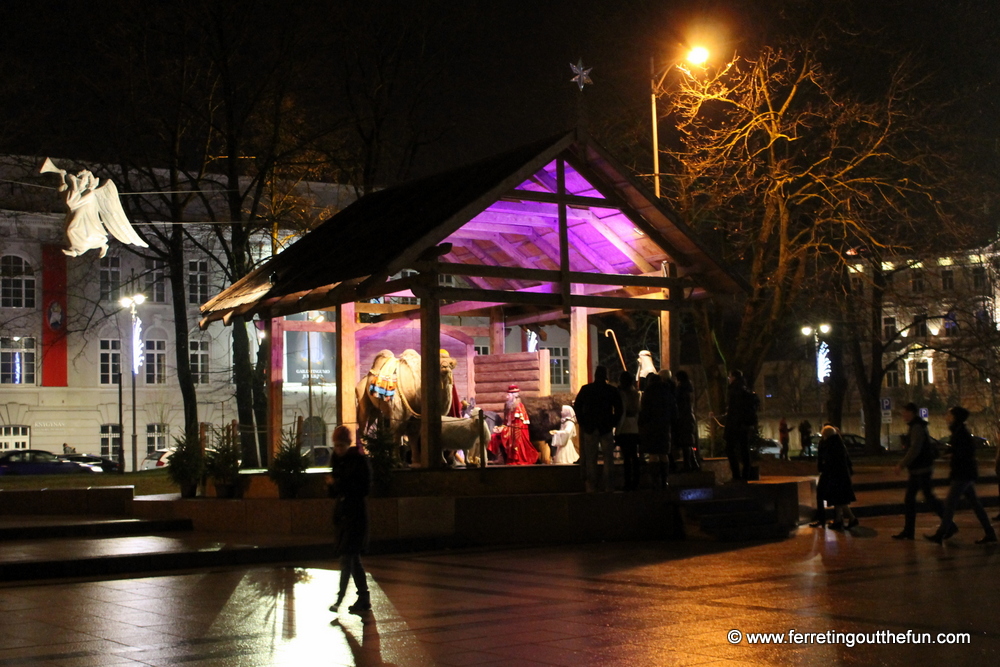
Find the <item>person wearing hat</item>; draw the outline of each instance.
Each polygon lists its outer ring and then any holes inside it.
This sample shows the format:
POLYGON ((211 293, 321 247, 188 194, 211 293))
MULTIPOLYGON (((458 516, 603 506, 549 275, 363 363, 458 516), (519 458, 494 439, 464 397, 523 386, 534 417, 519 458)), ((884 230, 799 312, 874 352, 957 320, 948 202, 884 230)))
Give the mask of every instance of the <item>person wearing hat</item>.
POLYGON ((976 544, 997 543, 997 535, 984 508, 976 495, 975 484, 978 477, 978 467, 975 454, 976 445, 966 425, 969 414, 968 410, 960 406, 952 406, 946 413, 945 418, 951 433, 950 489, 945 502, 940 526, 934 534, 924 536, 930 541, 941 544, 959 530, 953 520, 956 507, 960 499, 964 496, 968 499, 985 532, 985 536, 976 544))
POLYGON ((519 387, 512 383, 508 388, 504 411, 504 426, 499 427, 499 432, 491 439, 490 450, 495 454, 500 450, 503 455, 505 463, 509 465, 531 465, 537 462, 539 456, 538 451, 531 442, 529 431, 530 420, 526 409, 520 398, 519 387))
POLYGON ((333 454, 331 458, 331 496, 337 499, 334 515, 337 549, 340 559, 340 571, 339 590, 336 602, 330 607, 330 611, 337 612, 345 597, 349 580, 353 577, 358 593, 358 601, 349 607, 350 613, 361 614, 371 609, 371 601, 365 573, 360 557, 369 547, 369 523, 367 497, 370 491, 372 474, 368 457, 353 444, 352 431, 346 425, 335 428, 332 436, 333 454))

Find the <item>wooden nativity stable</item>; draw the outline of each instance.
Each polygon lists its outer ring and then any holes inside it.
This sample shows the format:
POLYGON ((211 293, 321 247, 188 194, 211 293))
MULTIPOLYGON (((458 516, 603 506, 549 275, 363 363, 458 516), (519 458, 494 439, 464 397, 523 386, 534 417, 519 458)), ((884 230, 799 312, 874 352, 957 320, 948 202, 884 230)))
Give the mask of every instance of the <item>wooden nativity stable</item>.
POLYGON ((283 330, 335 331, 338 422, 355 423, 354 386, 372 358, 358 353, 392 332, 418 327, 423 415, 421 426, 425 468, 440 463, 440 435, 439 348, 466 350, 457 356, 470 388, 474 387, 473 338, 458 327, 442 326, 442 315, 489 317, 490 353, 503 353, 506 327, 570 323, 570 388, 574 392, 588 380, 588 315, 620 310, 648 310, 660 312, 661 357, 677 366, 678 341, 670 317, 689 300, 740 292, 744 285, 691 231, 599 145, 578 130, 524 146, 454 170, 369 194, 329 219, 202 306, 202 326, 220 319, 227 323, 235 316, 261 319, 270 339, 269 402, 271 452, 275 450, 282 425, 283 330), (285 321, 284 316, 314 310, 336 311, 335 322, 285 321), (417 296, 420 305, 371 303, 381 296, 417 296))

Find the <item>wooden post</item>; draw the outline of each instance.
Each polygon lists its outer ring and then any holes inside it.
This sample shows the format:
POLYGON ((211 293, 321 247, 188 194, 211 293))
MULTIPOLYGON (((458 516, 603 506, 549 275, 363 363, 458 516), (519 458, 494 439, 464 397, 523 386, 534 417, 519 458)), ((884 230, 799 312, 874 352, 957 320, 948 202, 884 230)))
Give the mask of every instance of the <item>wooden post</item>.
POLYGON ((588 355, 589 347, 589 329, 587 319, 588 308, 573 307, 570 314, 570 342, 569 353, 570 375, 570 391, 575 394, 585 384, 589 381, 588 355))
POLYGON ((282 392, 283 388, 284 345, 283 332, 283 318, 269 318, 266 322, 266 330, 270 347, 269 364, 267 376, 268 418, 268 460, 261 463, 266 468, 272 460, 280 444, 282 426, 283 404, 282 392))
POLYGON ((443 466, 441 439, 441 420, 442 412, 440 344, 440 305, 433 289, 437 281, 437 273, 427 273, 425 287, 419 295, 421 300, 421 329, 420 333, 421 345, 421 443, 422 465, 426 468, 439 468, 443 466))
MULTIPOLYGON (((668 298, 673 306, 671 310, 660 311, 659 318, 660 340, 660 369, 666 368, 670 369, 675 373, 679 370, 680 358, 680 327, 675 325, 671 318, 679 317, 679 307, 683 297, 683 288, 675 288, 664 291, 664 298, 668 298)), ((677 271, 675 263, 665 263, 664 268, 665 277, 677 278, 677 271)))
POLYGON ((337 417, 339 425, 352 424, 356 427, 357 411, 355 392, 355 385, 357 381, 356 311, 354 301, 336 306, 337 329, 335 339, 336 346, 337 384, 336 405, 337 417))
POLYGON ((505 326, 502 309, 499 307, 494 307, 490 309, 490 354, 505 354, 505 326))

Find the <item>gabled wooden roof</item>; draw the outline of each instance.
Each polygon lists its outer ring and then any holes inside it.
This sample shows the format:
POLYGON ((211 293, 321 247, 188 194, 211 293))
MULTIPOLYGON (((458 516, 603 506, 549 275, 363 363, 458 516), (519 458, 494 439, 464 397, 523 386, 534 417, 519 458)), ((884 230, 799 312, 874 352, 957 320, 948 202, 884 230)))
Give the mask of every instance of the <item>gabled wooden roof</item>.
MULTIPOLYGON (((571 131, 463 167, 365 196, 288 247, 202 306, 203 324, 237 314, 269 316, 332 306, 356 298, 350 286, 378 284, 405 268, 412 267, 439 245, 448 252, 440 259, 447 263, 556 271, 560 269, 558 208, 560 201, 566 204, 570 271, 585 273, 659 277, 663 261, 675 262, 680 277, 687 277, 692 286, 708 292, 733 293, 745 288, 743 281, 724 266, 697 238, 599 146, 571 131), (557 159, 565 160, 564 189, 558 192, 557 159)), ((539 281, 479 276, 465 279, 481 289, 512 291, 546 291, 539 281)), ((618 296, 630 296, 619 288, 618 296)))

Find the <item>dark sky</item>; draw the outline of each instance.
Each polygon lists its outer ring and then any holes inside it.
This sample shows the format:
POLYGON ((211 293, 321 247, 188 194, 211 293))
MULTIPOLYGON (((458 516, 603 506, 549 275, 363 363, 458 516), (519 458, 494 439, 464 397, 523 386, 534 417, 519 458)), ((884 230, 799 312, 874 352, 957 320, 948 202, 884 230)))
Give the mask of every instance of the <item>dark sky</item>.
MULTIPOLYGON (((942 82, 942 95, 964 98, 958 113, 982 117, 978 127, 989 134, 997 124, 996 96, 998 11, 994 0, 906 0, 802 0, 540 0, 470 0, 466 3, 428 2, 429 46, 440 50, 444 62, 423 103, 423 121, 439 128, 443 136, 420 152, 414 172, 433 171, 537 139, 574 124, 580 93, 571 81, 570 63, 582 58, 595 83, 584 91, 588 117, 596 125, 611 123, 633 145, 646 140, 650 56, 666 62, 694 35, 710 36, 715 53, 745 53, 785 30, 808 27, 822 11, 835 11, 856 43, 833 58, 856 86, 876 85, 890 59, 888 52, 909 52, 942 82)), ((92 151, 99 139, 85 115, 100 112, 102 102, 86 90, 103 76, 93 41, 107 38, 108 25, 118 20, 120 2, 65 3, 61 0, 5 2, 5 36, 0 55, 5 80, 0 89, 0 149, 53 154, 92 151)), ((370 0, 391 16, 393 0, 370 0)), ((338 5, 335 0, 324 0, 323 6, 338 5)))

